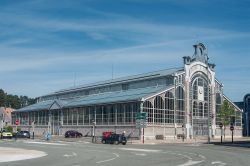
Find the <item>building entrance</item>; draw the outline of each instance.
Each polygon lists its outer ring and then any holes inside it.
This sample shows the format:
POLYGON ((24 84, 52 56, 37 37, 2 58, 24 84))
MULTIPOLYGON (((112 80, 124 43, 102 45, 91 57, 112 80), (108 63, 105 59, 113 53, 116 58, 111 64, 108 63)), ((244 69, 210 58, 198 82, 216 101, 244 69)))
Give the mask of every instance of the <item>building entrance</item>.
POLYGON ((208 120, 206 119, 193 119, 193 133, 194 137, 199 136, 208 136, 208 120))
POLYGON ((51 134, 54 135, 59 135, 60 133, 60 114, 59 110, 53 110, 51 113, 51 121, 52 119, 51 126, 51 134))

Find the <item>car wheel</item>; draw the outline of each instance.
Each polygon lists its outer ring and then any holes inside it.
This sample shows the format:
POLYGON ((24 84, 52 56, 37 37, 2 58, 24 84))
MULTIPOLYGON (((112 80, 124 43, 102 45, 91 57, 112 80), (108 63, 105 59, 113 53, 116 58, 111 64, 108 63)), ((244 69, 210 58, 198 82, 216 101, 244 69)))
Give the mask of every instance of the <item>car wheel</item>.
POLYGON ((117 145, 120 143, 118 141, 114 141, 114 144, 117 145))
POLYGON ((126 145, 126 142, 123 142, 122 145, 126 145))
POLYGON ((106 144, 106 140, 102 140, 102 143, 105 144, 106 144))

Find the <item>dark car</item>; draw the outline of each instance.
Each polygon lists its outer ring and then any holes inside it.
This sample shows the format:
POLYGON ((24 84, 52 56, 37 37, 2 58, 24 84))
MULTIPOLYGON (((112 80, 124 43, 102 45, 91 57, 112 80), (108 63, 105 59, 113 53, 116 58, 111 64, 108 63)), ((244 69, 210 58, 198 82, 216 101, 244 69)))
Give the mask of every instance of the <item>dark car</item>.
POLYGON ((107 144, 120 144, 120 143, 124 145, 126 145, 127 141, 127 139, 124 134, 111 134, 107 137, 103 137, 102 139, 102 143, 107 144))
POLYGON ((15 136, 13 137, 20 138, 30 138, 30 132, 28 131, 19 131, 13 135, 15 136))
POLYGON ((79 132, 74 130, 70 130, 65 133, 65 138, 75 138, 82 137, 82 133, 79 132))

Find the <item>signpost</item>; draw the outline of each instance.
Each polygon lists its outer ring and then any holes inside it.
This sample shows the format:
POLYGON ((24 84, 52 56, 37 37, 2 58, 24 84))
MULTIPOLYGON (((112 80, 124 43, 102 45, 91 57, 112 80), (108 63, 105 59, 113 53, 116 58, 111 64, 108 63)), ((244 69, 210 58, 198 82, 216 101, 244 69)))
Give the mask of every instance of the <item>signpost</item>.
POLYGON ((35 121, 33 121, 32 124, 32 137, 34 140, 34 131, 35 125, 35 121))
POLYGON ((20 123, 19 119, 16 119, 15 124, 16 126, 15 131, 16 129, 15 133, 16 132, 15 136, 15 140, 17 140, 17 131, 18 133, 17 129, 20 124, 20 123))
POLYGON ((233 144, 233 140, 234 128, 233 124, 231 124, 230 129, 232 133, 232 142, 233 144))
POLYGON ((223 135, 222 130, 223 124, 221 123, 219 123, 219 126, 221 130, 221 145, 222 143, 222 139, 223 135))
POLYGON ((3 130, 4 116, 3 112, 0 116, 0 121, 1 125, 0 123, 1 127, 0 125, 1 129, 1 139, 3 139, 3 133, 2 135, 3 130))
POLYGON ((93 127, 92 130, 92 143, 96 142, 95 135, 95 130, 96 124, 95 120, 92 120, 93 127))
POLYGON ((144 128, 148 127, 147 126, 147 122, 148 114, 147 112, 137 112, 136 115, 136 128, 139 128, 141 132, 141 127, 142 129, 142 134, 143 138, 142 140, 144 145, 144 128))

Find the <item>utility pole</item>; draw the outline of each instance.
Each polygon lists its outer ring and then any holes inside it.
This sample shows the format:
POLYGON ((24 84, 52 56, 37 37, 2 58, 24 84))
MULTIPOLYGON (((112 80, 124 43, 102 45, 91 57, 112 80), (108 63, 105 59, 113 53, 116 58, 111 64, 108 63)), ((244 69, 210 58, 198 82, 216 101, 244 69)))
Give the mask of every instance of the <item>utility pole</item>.
POLYGON ((3 123, 4 115, 4 113, 1 113, 0 117, 1 129, 1 139, 3 139, 3 133, 2 135, 3 131, 3 125, 4 121, 3 123))
POLYGON ((175 75, 173 75, 174 79, 174 139, 176 139, 177 131, 176 127, 177 129, 176 121, 176 101, 177 103, 176 98, 177 92, 176 94, 177 80, 177 76, 175 75))
MULTIPOLYGON (((210 109, 210 104, 212 101, 210 100, 212 100, 210 96, 211 95, 213 94, 208 93, 208 115, 207 120, 208 122, 207 123, 208 127, 207 125, 208 131, 208 144, 210 144, 210 120, 211 122, 210 115, 210 111, 211 107, 210 109)), ((210 86, 209 83, 209 68, 208 63, 206 68, 207 70, 207 78, 208 88, 210 86)))

